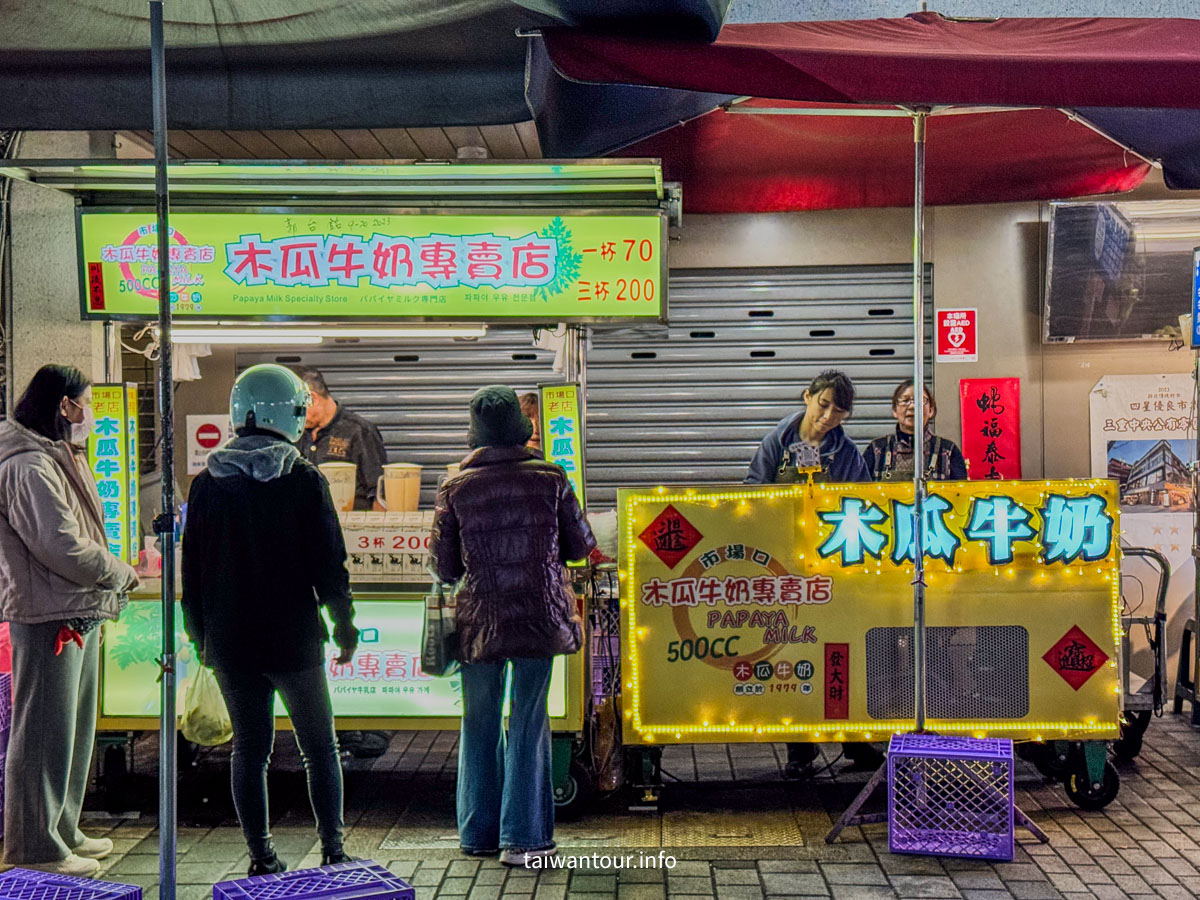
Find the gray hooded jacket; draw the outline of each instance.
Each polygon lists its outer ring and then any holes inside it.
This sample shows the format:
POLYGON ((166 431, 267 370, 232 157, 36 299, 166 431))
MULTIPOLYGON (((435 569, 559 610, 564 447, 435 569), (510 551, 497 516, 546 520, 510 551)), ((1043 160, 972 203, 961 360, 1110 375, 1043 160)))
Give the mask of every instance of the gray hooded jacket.
POLYGON ((182 558, 184 627, 206 664, 222 671, 294 672, 322 664, 328 632, 318 607, 325 605, 334 624, 342 628, 344 641, 353 633, 353 612, 343 535, 326 480, 315 466, 302 459, 296 448, 281 438, 258 434, 242 436, 209 455, 206 470, 197 476, 190 488, 182 558))
POLYGON ((36 624, 84 618, 116 619, 121 607, 119 597, 138 583, 133 568, 109 552, 95 482, 67 443, 50 440, 10 419, 0 423, 0 620, 25 624, 36 624))

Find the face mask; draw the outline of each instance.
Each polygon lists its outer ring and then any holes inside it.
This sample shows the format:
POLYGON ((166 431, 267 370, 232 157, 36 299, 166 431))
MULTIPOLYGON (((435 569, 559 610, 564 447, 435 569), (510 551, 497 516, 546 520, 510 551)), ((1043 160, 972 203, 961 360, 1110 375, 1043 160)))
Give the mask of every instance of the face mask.
POLYGON ((83 421, 76 423, 70 423, 70 438, 72 443, 80 445, 85 445, 93 430, 95 425, 95 416, 92 408, 88 407, 83 410, 83 421))

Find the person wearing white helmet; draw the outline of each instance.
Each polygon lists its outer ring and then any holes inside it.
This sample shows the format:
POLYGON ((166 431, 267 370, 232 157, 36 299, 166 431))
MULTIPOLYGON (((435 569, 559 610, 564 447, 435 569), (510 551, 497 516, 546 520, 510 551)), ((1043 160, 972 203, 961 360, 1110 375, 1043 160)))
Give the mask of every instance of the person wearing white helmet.
POLYGON ((327 629, 318 606, 325 606, 332 621, 337 662, 349 663, 357 646, 344 540, 324 475, 293 446, 303 429, 310 394, 302 381, 286 367, 270 364, 251 367, 236 380, 229 404, 237 438, 208 456, 207 469, 195 478, 190 489, 182 559, 184 627, 204 665, 213 668, 233 725, 232 797, 251 854, 250 876, 285 871, 270 837, 266 774, 274 739, 273 701, 279 693, 288 711, 306 770, 325 865, 349 860, 343 850, 343 784, 329 691, 325 675, 327 629))

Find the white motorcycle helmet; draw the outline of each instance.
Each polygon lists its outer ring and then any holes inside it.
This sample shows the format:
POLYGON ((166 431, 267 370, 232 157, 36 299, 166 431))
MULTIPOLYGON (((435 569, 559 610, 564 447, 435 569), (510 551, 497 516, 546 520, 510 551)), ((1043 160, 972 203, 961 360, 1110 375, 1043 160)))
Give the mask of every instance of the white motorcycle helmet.
POLYGON ((260 364, 247 369, 237 379, 230 395, 230 415, 234 430, 248 426, 280 435, 290 442, 296 442, 303 432, 307 410, 311 399, 308 387, 294 372, 284 366, 273 364, 260 364))

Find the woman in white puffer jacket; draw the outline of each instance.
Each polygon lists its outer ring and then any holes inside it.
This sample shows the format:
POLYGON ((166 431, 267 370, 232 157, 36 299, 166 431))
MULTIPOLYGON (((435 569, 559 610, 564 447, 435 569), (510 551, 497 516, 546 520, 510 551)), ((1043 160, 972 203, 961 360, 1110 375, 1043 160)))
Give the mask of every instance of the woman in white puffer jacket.
POLYGON ((87 877, 99 870, 98 860, 113 850, 108 838, 88 839, 78 830, 96 730, 100 622, 116 618, 137 581, 133 568, 109 552, 97 487, 81 448, 92 428, 91 387, 87 378, 72 366, 46 365, 35 374, 8 421, 0 422, 0 620, 9 622, 13 653, 13 720, 5 773, 4 863, 87 877))

